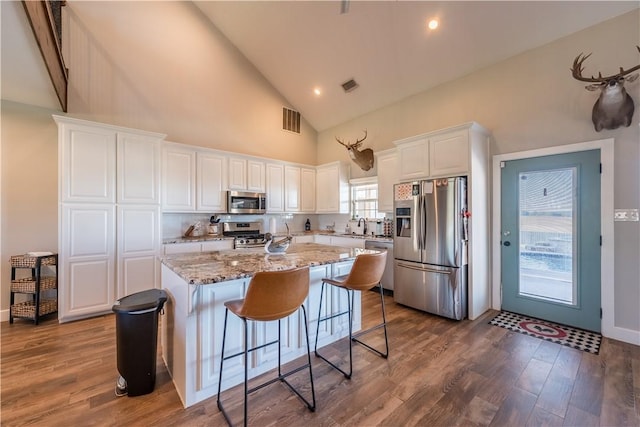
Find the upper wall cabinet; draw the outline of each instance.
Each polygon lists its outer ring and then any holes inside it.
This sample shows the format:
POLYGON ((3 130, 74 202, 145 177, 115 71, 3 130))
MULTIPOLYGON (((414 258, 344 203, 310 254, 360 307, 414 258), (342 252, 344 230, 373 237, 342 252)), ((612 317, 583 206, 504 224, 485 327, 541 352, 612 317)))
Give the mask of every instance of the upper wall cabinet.
POLYGON ((307 213, 312 213, 316 211, 316 170, 311 168, 301 167, 300 174, 300 212, 307 213))
POLYGON ((199 151, 196 155, 197 162, 196 169, 196 209, 200 211, 215 212, 226 212, 227 164, 226 157, 220 154, 211 152, 199 151))
POLYGON ((376 153, 378 188, 378 211, 383 212, 393 212, 393 186, 399 181, 398 172, 398 154, 395 149, 390 150, 386 150, 382 152, 376 153))
POLYGON ((229 177, 228 188, 231 190, 262 192, 266 192, 265 171, 265 163, 261 161, 237 157, 229 157, 229 177))
POLYGON ((399 180, 409 180, 421 178, 429 176, 429 154, 428 139, 420 137, 395 142, 398 148, 399 176, 399 180))
POLYGON ((155 204, 160 203, 160 144, 164 135, 65 117, 54 116, 59 128, 60 202, 155 204))
POLYGON ((63 122, 61 118, 57 119, 59 132, 59 158, 61 179, 60 183, 61 189, 61 202, 83 202, 114 203, 116 199, 115 194, 116 172, 116 144, 117 134, 113 129, 81 124, 64 118, 63 122))
POLYGON ((480 145, 482 151, 487 151, 486 140, 488 131, 475 122, 440 130, 393 142, 397 146, 398 158, 398 180, 403 181, 426 178, 431 178, 469 174, 473 160, 474 150, 473 145, 480 145), (474 143, 477 139, 480 143, 474 143))
POLYGON ((187 212, 196 210, 196 153, 193 149, 185 148, 180 144, 168 143, 163 146, 162 163, 163 172, 162 177, 162 207, 164 211, 187 212))
POLYGON ((301 172, 300 167, 288 165, 284 166, 285 176, 285 210, 288 212, 300 212, 301 208, 300 204, 301 200, 301 172))
POLYGON ((316 212, 321 213, 349 213, 349 165, 342 162, 334 162, 316 167, 316 212))
POLYGON ((118 203, 147 204, 160 204, 160 146, 161 142, 160 138, 144 136, 130 133, 118 132, 117 137, 117 175, 118 203))
POLYGON ((285 207, 284 194, 284 165, 277 163, 266 163, 266 178, 267 212, 272 213, 277 213, 284 212, 285 207))

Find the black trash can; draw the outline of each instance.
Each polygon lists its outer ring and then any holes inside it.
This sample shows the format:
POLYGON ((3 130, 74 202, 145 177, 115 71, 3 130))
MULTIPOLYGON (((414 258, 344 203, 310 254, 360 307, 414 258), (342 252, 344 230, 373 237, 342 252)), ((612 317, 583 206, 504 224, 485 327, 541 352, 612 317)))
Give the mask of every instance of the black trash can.
POLYGON ((117 366, 120 377, 117 382, 116 389, 116 395, 136 396, 151 393, 155 387, 158 325, 158 316, 167 298, 166 291, 157 289, 151 289, 129 295, 116 301, 112 308, 116 316, 117 366))

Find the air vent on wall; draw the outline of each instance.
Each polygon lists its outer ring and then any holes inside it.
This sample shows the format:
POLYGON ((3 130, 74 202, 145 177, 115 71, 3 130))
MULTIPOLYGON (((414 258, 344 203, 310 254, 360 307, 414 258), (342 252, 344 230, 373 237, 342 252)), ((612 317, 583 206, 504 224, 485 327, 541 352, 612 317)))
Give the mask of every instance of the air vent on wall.
POLYGON ((355 89, 359 86, 357 82, 353 79, 351 79, 345 82, 341 85, 344 91, 347 93, 354 90, 355 89))
POLYGON ((283 130, 292 131, 290 132, 300 133, 300 113, 294 110, 289 109, 283 106, 283 119, 282 126, 283 130))

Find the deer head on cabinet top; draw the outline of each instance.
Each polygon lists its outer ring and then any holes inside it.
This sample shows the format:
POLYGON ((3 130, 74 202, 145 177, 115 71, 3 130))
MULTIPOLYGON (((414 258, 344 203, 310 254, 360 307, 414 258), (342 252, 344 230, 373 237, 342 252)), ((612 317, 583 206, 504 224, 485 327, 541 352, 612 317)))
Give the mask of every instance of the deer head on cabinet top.
POLYGON ((351 144, 349 142, 345 143, 337 137, 335 137, 339 143, 347 148, 350 157, 362 170, 367 171, 372 168, 374 163, 374 159, 373 150, 369 148, 362 150, 358 150, 367 136, 367 132, 368 131, 364 130, 364 136, 362 139, 358 139, 355 143, 351 144))
MULTIPOLYGON (((584 87, 589 91, 601 90, 600 95, 593 107, 592 114, 592 120, 597 133, 603 129, 615 129, 623 125, 627 127, 631 124, 632 117, 634 112, 634 103, 632 98, 626 91, 624 87, 625 82, 632 82, 638 78, 638 73, 628 75, 640 68, 640 64, 625 71, 621 66, 619 74, 603 77, 599 71, 597 78, 592 76, 589 78, 582 76, 583 66, 584 61, 592 54, 585 55, 581 54, 575 58, 571 69, 573 77, 580 81, 594 83, 584 87)), ((640 46, 637 46, 638 51, 640 52, 640 46)))

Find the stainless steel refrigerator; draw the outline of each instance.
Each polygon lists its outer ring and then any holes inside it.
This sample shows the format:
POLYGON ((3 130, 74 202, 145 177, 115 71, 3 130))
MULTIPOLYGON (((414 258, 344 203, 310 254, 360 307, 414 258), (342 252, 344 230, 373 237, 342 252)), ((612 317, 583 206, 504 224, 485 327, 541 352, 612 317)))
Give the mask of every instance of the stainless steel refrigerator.
POLYGON ((461 177, 448 178, 402 183, 394 185, 394 299, 398 303, 431 313, 458 320, 467 317, 467 264, 468 216, 466 193, 466 178, 461 177))

